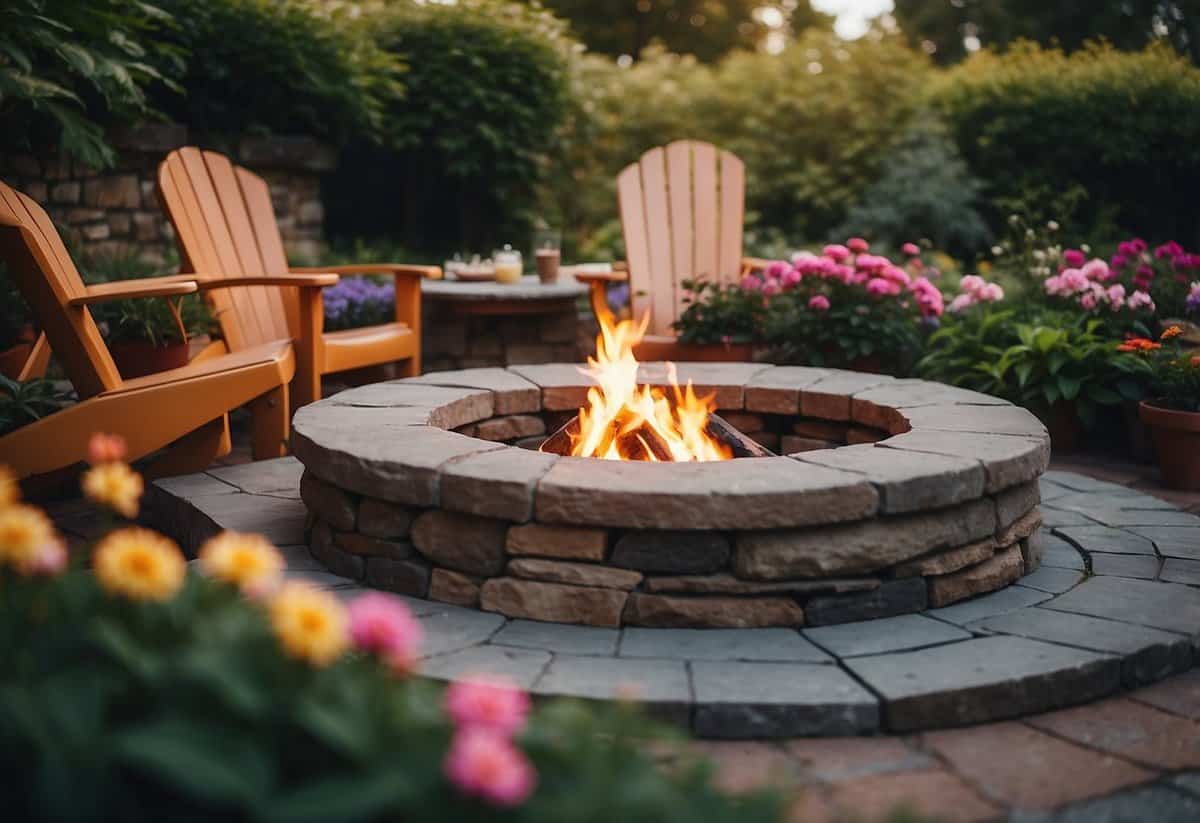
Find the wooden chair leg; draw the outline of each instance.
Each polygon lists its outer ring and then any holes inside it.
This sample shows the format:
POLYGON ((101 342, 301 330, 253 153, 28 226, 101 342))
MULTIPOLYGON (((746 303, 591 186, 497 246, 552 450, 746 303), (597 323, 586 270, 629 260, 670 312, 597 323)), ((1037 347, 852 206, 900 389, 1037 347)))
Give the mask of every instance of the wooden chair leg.
POLYGON ((296 357, 296 368, 291 391, 292 411, 321 399, 321 375, 324 365, 323 322, 323 297, 320 289, 301 289, 299 306, 300 328, 293 345, 296 357))
POLYGON ((174 442, 166 452, 151 462, 143 473, 148 480, 169 476, 197 473, 209 467, 215 459, 229 453, 231 449, 230 432, 226 413, 174 442))
POLYGON ((255 399, 249 404, 253 422, 253 459, 260 460, 281 457, 287 455, 291 410, 289 404, 289 391, 287 385, 283 385, 270 392, 255 399))

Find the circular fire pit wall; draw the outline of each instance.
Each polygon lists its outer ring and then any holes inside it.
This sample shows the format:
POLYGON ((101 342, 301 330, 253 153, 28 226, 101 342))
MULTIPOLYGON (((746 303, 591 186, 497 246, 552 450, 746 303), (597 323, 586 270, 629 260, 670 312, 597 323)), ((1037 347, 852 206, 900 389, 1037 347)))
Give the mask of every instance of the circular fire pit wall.
MULTIPOLYGON (((293 450, 305 467, 300 493, 311 514, 310 550, 332 572, 383 589, 522 618, 599 626, 740 627, 821 625, 889 616, 942 606, 1008 585, 1038 567, 1038 478, 1049 463, 1049 436, 1035 416, 1002 400, 940 384, 816 368, 682 363, 678 377, 715 396, 718 412, 731 426, 780 455, 702 463, 619 462, 543 454, 536 447, 577 413, 590 383, 575 365, 559 364, 447 372, 353 389, 304 408, 294 418, 293 450)), ((641 382, 664 385, 665 363, 641 364, 641 382)))

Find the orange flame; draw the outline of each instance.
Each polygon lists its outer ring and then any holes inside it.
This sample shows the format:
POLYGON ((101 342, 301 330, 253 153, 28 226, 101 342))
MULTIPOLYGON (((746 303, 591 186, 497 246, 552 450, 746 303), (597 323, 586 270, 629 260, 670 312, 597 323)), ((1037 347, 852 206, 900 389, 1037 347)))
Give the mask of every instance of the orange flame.
POLYGON ((571 455, 615 460, 669 460, 677 462, 725 460, 732 457, 731 448, 708 434, 706 426, 715 404, 713 395, 697 398, 690 380, 684 389, 679 388, 674 364, 669 362, 669 381, 674 397, 670 398, 662 389, 637 383, 638 362, 632 350, 644 335, 649 318, 646 314, 638 324, 631 320, 614 321, 611 315, 601 317, 596 356, 588 358, 588 367, 580 370, 595 380, 597 385, 588 390, 588 404, 578 412, 579 431, 572 443, 571 455), (630 440, 636 442, 641 448, 630 450, 630 440), (657 450, 646 440, 652 438, 657 450), (664 445, 670 457, 662 454, 664 445))

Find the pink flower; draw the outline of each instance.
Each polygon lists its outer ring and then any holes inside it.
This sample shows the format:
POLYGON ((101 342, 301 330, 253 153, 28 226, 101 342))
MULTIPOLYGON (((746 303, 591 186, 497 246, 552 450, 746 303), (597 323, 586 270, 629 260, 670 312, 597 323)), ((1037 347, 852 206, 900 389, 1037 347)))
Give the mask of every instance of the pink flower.
POLYGON ((1126 304, 1131 310, 1136 310, 1144 308, 1153 311, 1155 307, 1154 301, 1148 293, 1141 290, 1136 290, 1129 298, 1126 304))
POLYGON ((801 273, 795 268, 789 268, 779 280, 784 288, 791 288, 799 284, 802 279, 801 273))
POLYGON ((831 305, 829 299, 824 295, 819 294, 811 297, 808 303, 809 308, 818 312, 824 312, 829 310, 831 305))
POLYGON ((836 262, 840 263, 851 257, 851 250, 844 245, 836 244, 832 244, 824 247, 822 251, 822 255, 836 262))
POLYGON ((780 294, 783 290, 780 280, 776 279, 769 279, 761 286, 761 293, 765 296, 770 297, 780 294))
POLYGON ((909 286, 912 282, 911 276, 902 268, 892 265, 888 265, 882 269, 880 273, 882 277, 895 283, 905 286, 909 286))
POLYGON ((762 290, 763 282, 757 275, 751 274, 747 274, 740 280, 740 288, 744 291, 753 292, 762 290))
POLYGON ((1080 268, 1086 263, 1086 256, 1082 251, 1074 249, 1068 249, 1063 254, 1063 259, 1068 268, 1080 268))
POLYGON ((878 274, 883 272, 887 268, 892 266, 891 261, 882 256, 866 254, 861 254, 855 259, 855 264, 858 269, 878 274))
POLYGON ((904 244, 901 248, 902 253, 911 257, 916 257, 921 254, 921 250, 919 246, 914 243, 909 242, 904 244))
POLYGON ((59 539, 54 539, 41 546, 37 551, 28 569, 29 573, 36 575, 55 576, 66 568, 68 561, 68 551, 65 543, 59 539))
POLYGON ((536 772, 526 756, 506 737, 481 728, 469 728, 457 730, 443 762, 444 775, 464 794, 478 797, 496 806, 509 808, 519 806, 533 794, 537 780, 536 772))
POLYGON ((417 661, 423 633, 420 625, 403 602, 396 597, 379 592, 371 592, 360 596, 350 603, 348 610, 351 638, 358 648, 377 655, 393 669, 400 672, 411 672, 417 661))
POLYGON ((1186 253, 1183 248, 1177 241, 1170 241, 1154 249, 1154 256, 1158 259, 1163 259, 1169 257, 1174 258, 1186 253))
POLYGON ((1128 255, 1118 253, 1111 258, 1110 262, 1110 266, 1115 269, 1123 268, 1128 262, 1128 255))
POLYGON ((1108 264, 1104 261, 1100 259, 1093 259, 1085 264, 1080 270, 1088 280, 1096 282, 1103 282, 1110 279, 1110 269, 1108 264))
POLYGON ((1005 295, 1003 288, 999 284, 993 283, 987 283, 979 293, 979 300, 986 302, 997 302, 1003 299, 1005 295))
POLYGON ((957 313, 972 305, 974 302, 970 294, 960 294, 953 299, 949 307, 950 313, 957 313))
POLYGON ((961 278, 959 285, 962 292, 972 296, 977 295, 987 284, 983 278, 976 275, 967 275, 961 278))
POLYGON ((1081 307, 1088 311, 1094 310, 1097 306, 1098 300, 1094 293, 1089 292, 1080 297, 1080 303, 1081 307))
POLYGON ((524 727, 530 708, 530 699, 526 693, 504 682, 492 680, 468 678, 454 682, 448 688, 446 694, 446 709, 453 722, 461 728, 481 728, 503 735, 512 736, 524 727))
POLYGON ((782 261, 773 261, 766 267, 765 272, 767 278, 774 279, 780 278, 789 268, 788 264, 782 261))
POLYGON ((866 289, 869 294, 880 296, 885 295, 893 296, 898 294, 902 291, 900 285, 891 281, 877 277, 869 280, 866 285, 866 289))
POLYGON ((855 237, 848 240, 846 245, 851 252, 858 254, 868 251, 870 247, 868 242, 862 238, 855 237))
POLYGON ((1120 284, 1116 284, 1109 288, 1106 292, 1105 296, 1113 311, 1118 311, 1124 304, 1126 293, 1124 286, 1120 284))

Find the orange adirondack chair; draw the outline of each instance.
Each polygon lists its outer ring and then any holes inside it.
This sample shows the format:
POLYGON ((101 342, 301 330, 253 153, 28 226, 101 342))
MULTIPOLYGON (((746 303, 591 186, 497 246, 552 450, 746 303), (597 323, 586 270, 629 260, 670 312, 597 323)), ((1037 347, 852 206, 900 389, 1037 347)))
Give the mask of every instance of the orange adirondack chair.
POLYGON ((646 337, 638 348, 639 358, 672 359, 677 351, 672 325, 686 307, 683 280, 706 280, 727 283, 737 282, 745 273, 764 267, 768 261, 742 257, 745 179, 743 162, 729 151, 718 151, 712 144, 695 141, 678 141, 650 149, 620 173, 617 179, 619 211, 627 258, 625 271, 577 274, 577 279, 590 285, 592 307, 598 317, 610 312, 606 287, 613 282, 629 282, 634 317, 650 314, 646 337))
POLYGON ((196 281, 178 278, 154 278, 85 286, 47 214, 37 203, 0 182, 0 255, 79 396, 79 402, 0 438, 0 459, 21 477, 49 474, 84 460, 89 438, 95 430, 120 434, 127 442, 131 460, 171 447, 146 470, 150 476, 198 471, 229 450, 228 412, 249 402, 254 413, 255 457, 283 455, 289 431, 288 386, 295 369, 293 350, 288 340, 266 343, 231 354, 211 356, 179 368, 132 380, 122 380, 87 306, 107 300, 177 296, 198 291, 196 281))
POLYGON ((210 278, 240 279, 253 287, 228 292, 208 292, 229 349, 236 352, 246 347, 283 339, 294 339, 298 365, 291 398, 297 407, 319 399, 321 375, 403 360, 403 376, 420 375, 420 278, 442 276, 438 267, 397 264, 378 264, 305 268, 289 267, 265 181, 218 153, 187 147, 172 151, 158 168, 159 195, 173 225, 187 272, 202 285, 210 278), (395 279, 395 322, 360 329, 325 332, 321 283, 286 280, 287 276, 318 272, 345 274, 392 274, 395 279))

